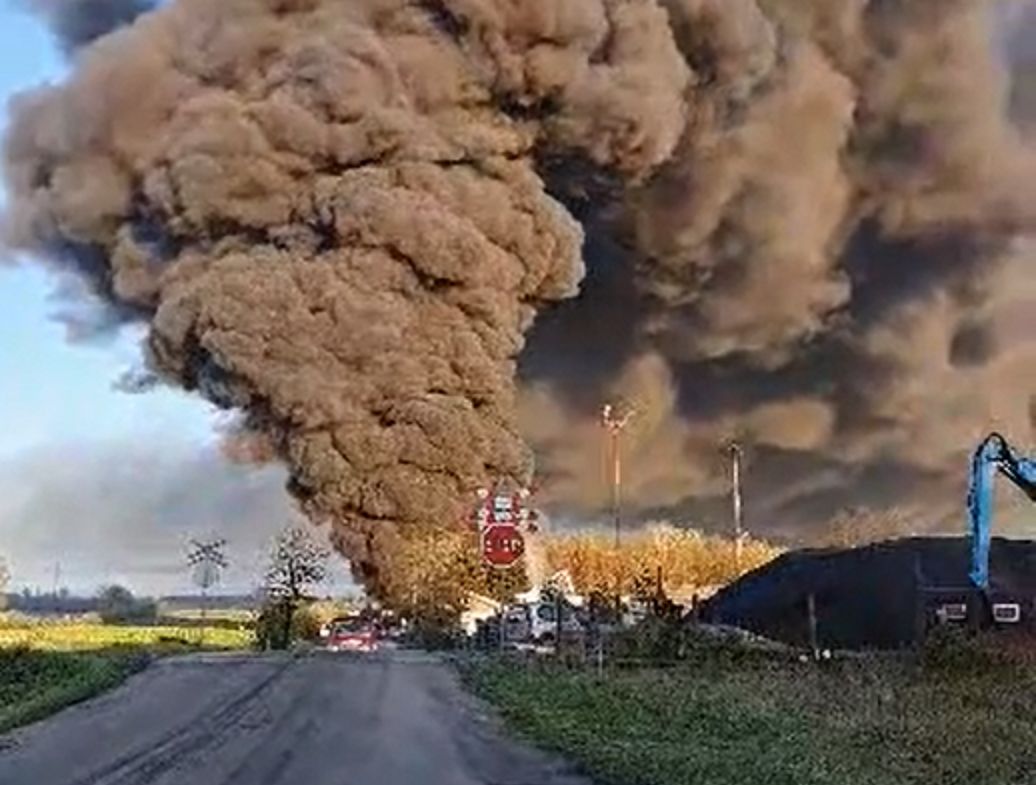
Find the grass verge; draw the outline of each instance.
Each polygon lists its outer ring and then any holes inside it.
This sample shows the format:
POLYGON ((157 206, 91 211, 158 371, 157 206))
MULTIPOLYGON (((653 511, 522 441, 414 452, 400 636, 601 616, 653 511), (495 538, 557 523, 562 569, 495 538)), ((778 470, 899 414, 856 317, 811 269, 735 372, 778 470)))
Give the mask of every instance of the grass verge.
POLYGON ((85 652, 36 651, 25 648, 0 650, 0 733, 43 718, 69 705, 82 701, 119 684, 130 675, 142 669, 150 659, 148 654, 140 650, 85 652))
POLYGON ((220 627, 132 626, 113 626, 87 622, 28 622, 4 619, 0 626, 0 733, 43 718, 69 705, 86 699, 116 686, 133 673, 141 669, 155 657, 206 650, 249 649, 255 640, 252 630, 220 627))
POLYGON ((986 672, 922 671, 901 660, 875 658, 817 664, 780 661, 698 661, 673 668, 614 671, 599 677, 592 672, 492 661, 465 666, 464 675, 473 690, 497 706, 508 725, 530 740, 568 755, 601 782, 628 785, 873 785, 1015 785, 1036 781, 1036 678, 1032 669, 998 668, 986 672))

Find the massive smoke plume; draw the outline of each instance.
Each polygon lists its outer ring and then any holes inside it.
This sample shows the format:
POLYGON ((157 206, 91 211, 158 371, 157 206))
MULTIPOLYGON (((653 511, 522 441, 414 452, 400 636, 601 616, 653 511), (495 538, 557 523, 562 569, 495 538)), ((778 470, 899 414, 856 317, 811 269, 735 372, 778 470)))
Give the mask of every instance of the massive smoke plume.
POLYGON ((332 521, 335 541, 375 590, 399 539, 419 527, 456 525, 474 488, 491 478, 527 479, 538 461, 545 500, 558 512, 588 516, 603 502, 596 409, 607 396, 625 396, 637 404, 630 498, 644 512, 695 510, 703 517, 722 488, 721 446, 735 435, 750 445, 760 501, 774 527, 822 521, 840 504, 952 501, 967 449, 993 423, 1020 434, 1034 389, 1031 257, 1021 238, 1032 222, 1032 158, 1018 127, 1009 121, 1009 72, 998 59, 988 5, 972 0, 577 0, 556 3, 495 0, 175 0, 82 51, 68 83, 24 96, 16 103, 6 148, 10 242, 76 268, 123 316, 149 319, 148 361, 161 376, 244 414, 243 426, 289 465, 292 491, 312 518, 332 521))

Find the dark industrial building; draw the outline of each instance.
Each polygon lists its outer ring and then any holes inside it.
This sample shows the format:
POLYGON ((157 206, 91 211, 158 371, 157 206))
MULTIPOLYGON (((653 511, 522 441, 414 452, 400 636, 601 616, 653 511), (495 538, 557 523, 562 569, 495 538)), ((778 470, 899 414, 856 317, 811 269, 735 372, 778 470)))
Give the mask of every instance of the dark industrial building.
POLYGON ((996 625, 1036 631, 1036 541, 993 538, 991 549, 991 585, 986 600, 969 588, 969 542, 967 538, 909 538, 848 550, 807 550, 791 552, 740 579, 704 604, 701 618, 712 623, 735 625, 776 640, 807 647, 811 643, 809 604, 812 594, 817 644, 824 649, 889 649, 910 646, 922 638, 926 629, 937 623, 978 624, 982 618, 996 625))

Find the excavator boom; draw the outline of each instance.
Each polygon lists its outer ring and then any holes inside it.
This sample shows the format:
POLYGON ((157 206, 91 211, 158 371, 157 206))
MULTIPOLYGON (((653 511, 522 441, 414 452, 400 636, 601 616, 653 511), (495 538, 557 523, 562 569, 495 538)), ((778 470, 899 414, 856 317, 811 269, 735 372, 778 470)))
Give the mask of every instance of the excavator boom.
POLYGON ((995 480, 998 473, 1003 475, 1036 502, 1036 460, 1017 457, 1003 435, 995 433, 985 439, 974 452, 972 459, 968 503, 971 543, 971 568, 969 577, 974 587, 984 592, 989 589, 989 554, 991 539, 995 480))

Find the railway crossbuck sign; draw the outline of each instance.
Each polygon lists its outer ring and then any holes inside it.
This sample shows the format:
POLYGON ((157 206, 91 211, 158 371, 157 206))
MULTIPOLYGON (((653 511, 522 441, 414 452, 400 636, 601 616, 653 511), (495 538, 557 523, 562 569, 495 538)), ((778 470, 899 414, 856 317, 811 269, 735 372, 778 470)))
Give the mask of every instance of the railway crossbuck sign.
POLYGON ((520 527, 529 525, 532 514, 525 503, 529 493, 526 489, 515 493, 491 492, 485 490, 479 491, 480 503, 476 517, 480 535, 480 548, 483 561, 493 567, 503 569, 511 568, 519 561, 525 550, 524 537, 520 527))

